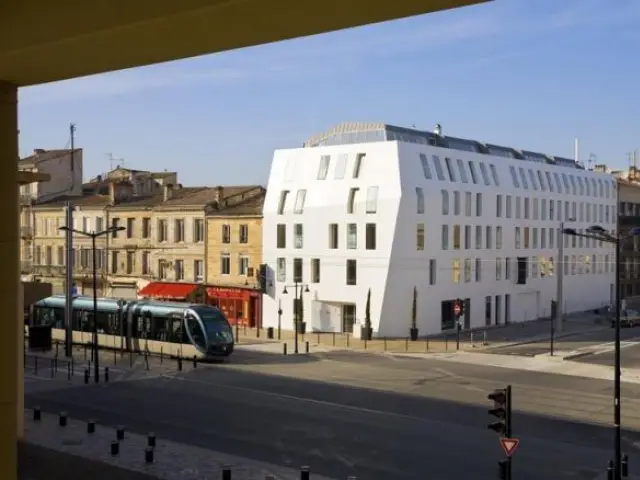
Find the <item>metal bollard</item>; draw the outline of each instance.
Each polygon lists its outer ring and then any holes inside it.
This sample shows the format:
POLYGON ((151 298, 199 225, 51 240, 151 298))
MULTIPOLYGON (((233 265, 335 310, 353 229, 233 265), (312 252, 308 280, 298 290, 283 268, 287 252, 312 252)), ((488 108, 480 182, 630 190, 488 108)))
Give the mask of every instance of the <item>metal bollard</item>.
POLYGON ((108 383, 109 381, 109 367, 105 367, 104 370, 104 377, 105 383, 108 383))
POLYGON ((33 411, 33 420, 36 421, 40 421, 41 419, 41 411, 40 407, 35 407, 33 411))
POLYGON ((129 353, 129 360, 130 368, 134 367, 133 366, 133 353, 131 350, 129 353))
POLYGON ((56 346, 55 351, 55 356, 57 359, 59 352, 59 342, 56 341, 55 346, 56 346))
POLYGON ((87 432, 88 434, 92 434, 95 433, 95 421, 91 420, 89 420, 87 424, 87 432))
POLYGON ((86 361, 87 357, 87 345, 88 344, 84 343, 84 358, 86 361))
POLYGON ((36 355, 34 358, 34 374, 37 375, 38 373, 38 358, 36 355))
POLYGON ((197 357, 195 354, 193 357, 193 368, 197 368, 197 357))
POLYGON ((124 440, 125 430, 123 426, 118 426, 116 430, 116 436, 118 441, 124 440))
POLYGON ((145 463, 149 464, 154 462, 154 449, 151 447, 146 447, 145 450, 145 463))
POLYGON ((607 480, 613 480, 614 476, 614 467, 613 462, 614 461, 610 460, 607 469, 607 480))
POLYGON ((163 361, 163 348, 161 345, 160 350, 160 362, 162 365, 163 361))
POLYGON ((111 442, 110 448, 110 452, 112 456, 117 456, 119 453, 119 442, 115 440, 111 442))
POLYGON ((621 463, 621 476, 625 478, 628 477, 629 473, 628 464, 628 454, 627 456, 626 454, 622 456, 621 463))
POLYGON ((284 343, 283 346, 283 355, 287 355, 287 343, 284 343))
POLYGON ((59 415, 59 426, 62 427, 66 427, 68 418, 66 412, 61 412, 59 415))
POLYGON ((147 445, 150 447, 155 447, 156 445, 156 438, 155 433, 152 432, 147 435, 147 445))
POLYGON ((309 480, 310 478, 310 471, 309 467, 305 466, 302 466, 300 470, 300 480, 309 480))
POLYGON ((178 364, 178 371, 182 371, 182 358, 180 357, 179 356, 177 360, 178 364))
POLYGON ((308 354, 310 350, 310 345, 309 341, 306 341, 305 344, 305 352, 308 354))
POLYGON ((51 378, 54 378, 55 376, 55 368, 54 359, 51 359, 50 364, 51 362, 50 368, 50 372, 51 378))
POLYGON ((231 470, 229 466, 224 466, 222 472, 222 480, 230 480, 232 479, 231 470))
POLYGON ((85 368, 84 375, 84 383, 87 384, 89 383, 89 379, 90 373, 88 368, 85 368))
POLYGON ((116 365, 117 365, 117 351, 115 347, 113 350, 113 364, 116 365))

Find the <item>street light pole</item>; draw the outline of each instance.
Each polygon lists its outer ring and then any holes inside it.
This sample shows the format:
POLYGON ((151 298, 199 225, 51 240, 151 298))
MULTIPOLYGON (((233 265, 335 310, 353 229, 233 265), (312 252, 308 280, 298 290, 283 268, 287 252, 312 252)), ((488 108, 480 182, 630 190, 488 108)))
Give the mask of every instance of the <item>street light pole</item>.
POLYGON ((614 443, 615 461, 615 474, 616 480, 622 480, 621 426, 621 353, 620 342, 621 330, 620 319, 621 315, 620 268, 620 246, 621 242, 618 236, 615 243, 616 258, 615 275, 616 304, 615 309, 615 349, 614 372, 614 415, 615 437, 614 443))
MULTIPOLYGON (((294 287, 294 303, 293 301, 294 309, 294 353, 298 354, 299 350, 298 334, 299 330, 299 311, 302 307, 301 303, 299 303, 300 298, 298 288, 301 288, 300 292, 304 291, 308 293, 310 291, 308 285, 304 285, 296 280, 292 286, 294 287)), ((288 294, 287 287, 285 284, 282 294, 284 295, 288 294)), ((282 310, 280 307, 278 311, 279 315, 279 323, 282 310)))
POLYGON ((559 243, 558 248, 558 257, 557 280, 556 310, 555 323, 555 330, 552 325, 552 331, 554 330, 559 333, 561 333, 563 328, 563 286, 564 264, 564 236, 562 233, 564 230, 564 220, 560 224, 560 234, 558 240, 559 243))
POLYGON ((95 233, 91 235, 92 245, 92 265, 93 287, 93 336, 94 358, 94 379, 95 383, 99 383, 99 370, 98 325, 97 318, 98 314, 97 301, 97 265, 96 242, 97 237, 95 233))

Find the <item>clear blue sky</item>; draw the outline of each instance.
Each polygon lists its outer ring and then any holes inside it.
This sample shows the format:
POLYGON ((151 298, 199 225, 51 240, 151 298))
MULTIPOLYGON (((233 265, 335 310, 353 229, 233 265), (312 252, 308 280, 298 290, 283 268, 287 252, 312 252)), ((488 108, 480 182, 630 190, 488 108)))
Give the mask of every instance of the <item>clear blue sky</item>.
POLYGON ((300 146, 306 138, 343 121, 377 121, 429 129, 439 122, 447 134, 572 157, 574 136, 579 136, 584 159, 594 152, 599 162, 620 168, 627 164, 627 152, 640 147, 639 87, 640 83, 640 0, 497 0, 493 3, 319 36, 21 90, 21 154, 26 154, 34 148, 62 148, 68 144, 68 123, 77 123, 77 144, 85 149, 85 177, 109 170, 107 152, 124 159, 129 168, 177 170, 184 185, 265 183, 274 149, 300 146))

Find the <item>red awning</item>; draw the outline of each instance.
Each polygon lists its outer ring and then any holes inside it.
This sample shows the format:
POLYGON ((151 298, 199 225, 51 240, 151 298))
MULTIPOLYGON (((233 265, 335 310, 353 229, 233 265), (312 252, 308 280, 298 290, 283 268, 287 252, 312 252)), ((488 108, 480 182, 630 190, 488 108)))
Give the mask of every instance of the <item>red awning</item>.
POLYGON ((175 299, 180 300, 184 299, 197 288, 198 284, 160 282, 151 282, 139 291, 138 295, 143 297, 161 299, 175 299))

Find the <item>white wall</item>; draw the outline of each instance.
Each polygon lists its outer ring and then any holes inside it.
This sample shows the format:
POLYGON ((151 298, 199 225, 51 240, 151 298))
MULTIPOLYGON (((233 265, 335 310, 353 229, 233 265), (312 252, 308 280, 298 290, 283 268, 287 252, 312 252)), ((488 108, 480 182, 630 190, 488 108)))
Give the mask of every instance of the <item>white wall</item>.
POLYGON ((38 183, 36 189, 37 198, 40 200, 49 200, 61 195, 80 195, 82 191, 83 165, 83 151, 80 149, 75 149, 72 163, 70 154, 55 158, 38 164, 38 171, 51 175, 50 181, 38 183))
MULTIPOLYGON (((580 230, 596 223, 612 231, 615 227, 615 183, 611 176, 571 168, 410 143, 380 142, 373 143, 275 151, 264 209, 264 258, 271 271, 272 285, 264 299, 264 326, 276 326, 279 300, 282 306, 282 328, 293 328, 293 288, 288 288, 289 296, 282 296, 283 287, 293 285, 293 258, 303 258, 305 284, 310 282, 310 261, 319 257, 321 265, 320 283, 309 285, 310 293, 305 294, 305 319, 308 330, 341 331, 341 304, 357 304, 357 320, 363 322, 367 291, 372 290, 371 315, 373 329, 379 336, 407 336, 410 328, 413 287, 418 291, 418 325, 421 334, 441 332, 441 301, 470 298, 469 327, 485 326, 485 296, 491 296, 491 324, 495 324, 495 296, 501 297, 500 324, 505 322, 505 294, 511 295, 509 319, 513 323, 550 315, 550 304, 556 293, 557 275, 532 277, 533 259, 557 257, 560 219, 554 202, 554 219, 550 219, 549 202, 562 200, 561 213, 564 220, 564 202, 576 203, 576 221, 570 226, 580 230), (609 197, 558 193, 553 178, 554 172, 604 180, 610 184, 609 197), (554 191, 533 190, 529 179, 529 189, 514 187, 509 165, 532 170, 551 173, 554 191), (458 182, 438 180, 433 155, 440 157, 446 178, 445 156, 452 159, 458 182), (379 186, 378 212, 374 214, 365 214, 366 189, 371 186, 379 186), (377 250, 365 250, 365 223, 377 223, 377 250), (346 223, 358 223, 358 250, 346 249, 346 223), (346 286, 346 259, 358 259, 357 285, 346 286), (517 285, 517 257, 529 257, 527 284, 517 285), (356 213, 347 215, 346 205, 351 187, 359 187, 361 196, 356 213), (339 249, 328 249, 329 223, 339 223, 339 249), (586 218, 586 203, 609 209, 608 218, 586 218), (304 225, 304 244, 302 249, 293 248, 293 226, 296 222, 304 225), (279 223, 288 225, 286 249, 276 249, 276 230, 279 223), (334 179, 338 154, 348 154, 345 179, 334 179), (292 213, 298 189, 307 189, 304 212, 300 215, 292 213), (331 164, 325 181, 317 178, 321 155, 331 155, 331 164), (287 282, 276 281, 277 257, 287 258, 287 282), (425 225, 425 247, 423 251, 416 250, 416 227, 419 222, 425 225), (353 164, 358 153, 366 153, 360 178, 352 178, 353 164), (524 248, 524 227, 529 227, 530 243, 535 229, 538 233, 538 247, 524 248), (425 212, 417 213, 416 187, 422 187, 425 197, 425 212), (290 191, 284 215, 278 215, 277 211, 282 189, 290 191), (425 178, 419 156, 420 152, 427 155, 432 178, 425 178), (460 225, 461 249, 453 250, 453 225, 460 225), (441 189, 448 190, 450 199, 449 214, 443 215, 441 189), (442 224, 450 225, 448 250, 442 250, 442 224), (460 283, 453 282, 453 259, 460 259, 460 283), (482 248, 475 249, 475 226, 482 226, 482 248), (460 215, 454 215, 453 192, 460 191, 460 215), (465 192, 472 193, 471 216, 465 216, 465 192), (465 283, 464 259, 471 260, 471 282, 465 283), (479 166, 480 161, 486 165, 490 184, 485 186, 479 166), (469 180, 462 184, 457 159, 461 159, 469 180), (435 260, 436 284, 430 285, 430 260, 435 260), (474 184, 468 166, 469 161, 475 162, 478 183, 474 184), (475 259, 482 261, 481 281, 475 279, 475 259), (465 226, 471 226, 470 248, 465 250, 465 226), (476 216, 476 194, 482 197, 482 215, 476 216), (496 229, 502 226, 502 247, 496 248, 496 229), (521 244, 518 250, 515 246, 515 227, 520 227, 521 244), (492 245, 486 249, 486 227, 491 227, 492 245), (530 198, 529 218, 524 218, 524 198, 530 198), (496 195, 502 197, 502 214, 497 216, 496 195), (496 185, 489 167, 495 165, 500 185, 496 185), (511 218, 506 217, 507 196, 511 197, 511 218), (521 197, 520 218, 516 218, 516 197, 521 197), (549 244, 548 229, 555 229, 553 246, 549 244), (510 258, 509 278, 505 277, 505 258, 510 258), (496 261, 501 264, 501 279, 496 281, 496 261), (534 198, 538 203, 538 216, 534 219, 534 198), (541 248, 542 228, 545 232, 546 246, 541 248), (546 213, 544 220, 541 213, 543 199, 546 213)), ((564 255, 595 255, 599 263, 608 255, 609 263, 600 273, 571 274, 570 264, 564 283, 565 312, 580 311, 596 307, 608 302, 613 281, 613 249, 609 245, 572 247, 569 237, 564 255)))

